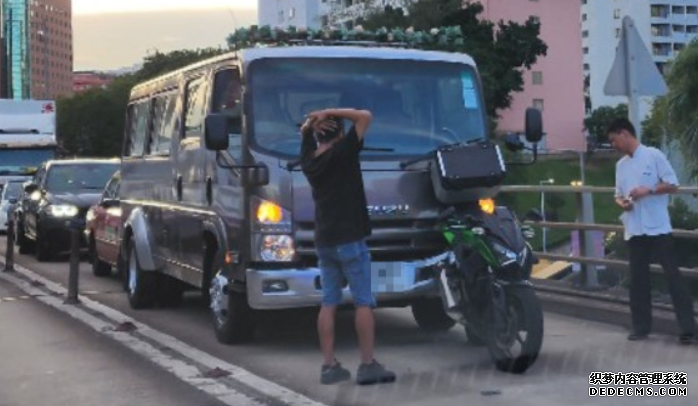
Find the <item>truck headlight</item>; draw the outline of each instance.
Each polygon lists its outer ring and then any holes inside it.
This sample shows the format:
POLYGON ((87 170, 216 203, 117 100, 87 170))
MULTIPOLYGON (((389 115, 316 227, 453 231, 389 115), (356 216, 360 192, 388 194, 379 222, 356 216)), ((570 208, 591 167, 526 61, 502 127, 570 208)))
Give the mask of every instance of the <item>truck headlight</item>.
POLYGON ((46 208, 46 212, 49 216, 56 217, 76 217, 79 211, 78 207, 71 205, 61 204, 63 205, 48 205, 46 208))
POLYGON ((259 244, 259 255, 261 260, 267 262, 288 262, 293 260, 295 253, 294 242, 292 236, 288 235, 262 235, 259 244))

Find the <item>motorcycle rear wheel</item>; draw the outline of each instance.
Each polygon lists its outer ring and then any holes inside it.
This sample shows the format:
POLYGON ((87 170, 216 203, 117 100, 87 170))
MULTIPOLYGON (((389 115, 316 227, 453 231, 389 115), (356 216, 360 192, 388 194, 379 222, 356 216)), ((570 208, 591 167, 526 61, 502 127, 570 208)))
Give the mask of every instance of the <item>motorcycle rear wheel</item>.
MULTIPOLYGON (((506 307, 505 324, 496 328, 495 323, 491 323, 490 336, 488 342, 488 349, 497 369, 505 372, 516 373, 523 373, 534 363, 538 356, 542 346, 543 334, 544 329, 542 308, 533 288, 529 286, 507 286, 504 291, 506 295, 506 307)), ((493 308, 488 314, 493 315, 493 308)))

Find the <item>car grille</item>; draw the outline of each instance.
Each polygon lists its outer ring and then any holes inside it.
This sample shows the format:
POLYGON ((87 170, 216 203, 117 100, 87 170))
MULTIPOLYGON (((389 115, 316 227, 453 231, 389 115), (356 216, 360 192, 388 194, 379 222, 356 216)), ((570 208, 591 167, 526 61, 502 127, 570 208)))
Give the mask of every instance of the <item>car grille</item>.
MULTIPOLYGON (((404 220, 389 220, 375 221, 371 222, 372 234, 367 240, 367 244, 371 253, 372 260, 377 261, 418 260, 444 252, 446 248, 446 242, 437 228, 436 220, 422 220, 406 219, 404 220)), ((315 239, 313 222, 298 222, 295 235, 296 250, 304 263, 315 263, 315 239)))

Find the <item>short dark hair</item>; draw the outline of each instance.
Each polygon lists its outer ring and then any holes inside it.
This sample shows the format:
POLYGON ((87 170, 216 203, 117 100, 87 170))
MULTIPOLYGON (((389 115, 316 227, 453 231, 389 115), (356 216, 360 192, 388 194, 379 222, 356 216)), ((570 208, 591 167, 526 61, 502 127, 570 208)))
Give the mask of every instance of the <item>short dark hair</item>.
POLYGON ((636 133, 634 125, 626 118, 618 118, 613 121, 607 128, 607 134, 619 133, 620 131, 625 130, 629 133, 634 137, 636 137, 636 133))
POLYGON ((343 131, 343 120, 339 117, 333 116, 329 116, 326 121, 331 121, 335 123, 335 129, 331 131, 327 131, 323 134, 315 132, 315 137, 319 143, 325 143, 330 141, 335 138, 341 135, 343 131))

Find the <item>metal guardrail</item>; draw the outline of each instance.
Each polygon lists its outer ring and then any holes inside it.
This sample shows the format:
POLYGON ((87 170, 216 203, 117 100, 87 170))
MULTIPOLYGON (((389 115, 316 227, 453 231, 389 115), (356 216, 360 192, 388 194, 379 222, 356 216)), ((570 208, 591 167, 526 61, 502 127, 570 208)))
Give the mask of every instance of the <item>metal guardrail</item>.
MULTIPOLYGON (((585 236, 590 231, 623 232, 624 228, 619 224, 601 224, 593 222, 593 194, 600 193, 615 193, 615 187, 582 186, 541 185, 508 185, 502 187, 500 191, 506 193, 544 193, 548 192, 561 193, 573 193, 577 195, 578 222, 524 221, 528 224, 550 229, 580 230, 585 236)), ((586 255, 572 256, 538 252, 534 252, 539 258, 548 260, 574 262, 585 265, 585 286, 594 287, 597 283, 595 265, 601 265, 617 267, 624 269, 629 269, 628 261, 594 257, 590 244, 585 244, 584 240, 590 241, 590 237, 580 238, 580 251, 586 255)), ((698 239, 698 229, 694 230, 674 229, 672 235, 678 238, 685 238, 698 239)), ((690 268, 681 267, 680 270, 686 277, 698 279, 698 267, 690 268)), ((691 194, 698 197, 698 187, 682 187, 678 188, 676 194, 691 194)), ((662 273, 662 268, 658 264, 651 264, 650 268, 653 273, 662 273)))

